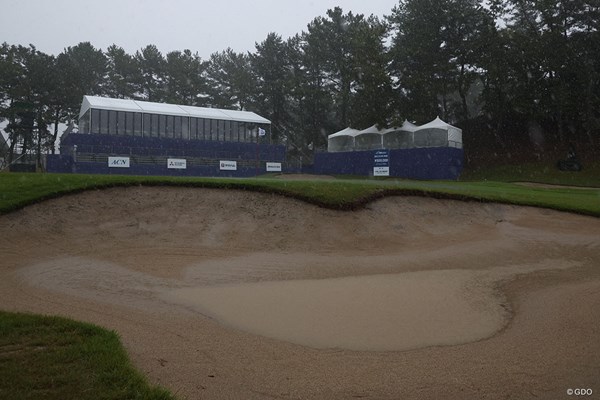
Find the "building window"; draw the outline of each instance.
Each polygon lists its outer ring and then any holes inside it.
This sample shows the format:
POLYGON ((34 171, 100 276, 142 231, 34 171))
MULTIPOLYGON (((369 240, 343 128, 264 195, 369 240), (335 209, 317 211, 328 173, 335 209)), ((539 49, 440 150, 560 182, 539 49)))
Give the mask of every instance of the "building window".
POLYGON ((125 134, 128 135, 133 135, 133 115, 135 115, 131 112, 127 112, 125 116, 126 121, 125 122, 125 134))
POLYGON ((180 116, 176 116, 174 117, 173 118, 173 136, 179 140, 182 136, 182 117, 180 116))
POLYGON ((204 120, 201 118, 191 118, 194 119, 196 122, 196 139, 200 140, 204 140, 204 120))
POLYGON ((151 114, 148 114, 144 113, 143 116, 143 136, 147 137, 151 137, 152 135, 151 126, 152 128, 151 118, 151 114))
POLYGON ((239 123, 236 121, 231 121, 231 125, 232 139, 230 140, 234 141, 239 142, 239 123))
POLYGON ((224 131, 224 122, 223 120, 219 120, 217 121, 218 125, 217 124, 218 139, 219 141, 223 141, 225 140, 224 131))
POLYGON ((109 112, 109 122, 108 133, 112 135, 113 135, 117 134, 117 111, 111 110, 109 112))
POLYGON ((108 134, 109 132, 109 111, 107 110, 100 110, 100 129, 99 129, 101 134, 108 134))
POLYGON ((210 120, 206 119, 201 119, 202 123, 202 140, 210 140, 210 120))
POLYGON ((195 118, 190 118, 189 123, 190 121, 190 136, 189 136, 191 140, 194 140, 198 138, 197 135, 197 121, 199 121, 195 118))
POLYGON ((161 137, 167 137, 167 119, 166 115, 159 115, 158 118, 159 118, 158 129, 158 136, 161 137))
POLYGON ((211 140, 216 141, 218 141, 218 121, 216 120, 212 120, 211 118, 210 122, 211 130, 211 140))
POLYGON ((239 130, 240 138, 242 142, 247 142, 246 128, 246 124, 244 122, 240 122, 239 126, 239 130))
POLYGON ((212 124, 210 119, 204 119, 204 140, 210 141, 211 139, 212 141, 212 128, 211 126, 212 124))
POLYGON ((133 113, 133 132, 134 136, 142 136, 142 114, 140 113, 133 113))
POLYGON ((182 126, 181 131, 182 129, 181 136, 184 139, 189 139, 190 137, 189 124, 190 118, 188 117, 181 117, 182 122, 182 126))
POLYGON ((160 133, 159 124, 159 116, 156 114, 152 114, 151 119, 151 137, 159 137, 160 133))
POLYGON ((227 120, 225 120, 224 123, 224 140, 227 141, 233 141, 232 135, 231 132, 231 121, 227 120))
POLYGON ((169 138, 173 138, 174 130, 174 117, 172 116, 166 116, 166 120, 164 132, 165 132, 165 136, 169 138))
POLYGON ((89 110, 84 113, 84 115, 79 119, 78 124, 79 132, 86 133, 90 133, 90 114, 91 114, 90 110, 89 110))
POLYGON ((117 121, 116 134, 121 135, 125 135, 126 129, 126 116, 125 112, 121 111, 117 111, 117 121))
POLYGON ((100 133, 100 110, 95 109, 91 109, 91 133, 96 133, 96 134, 100 133))

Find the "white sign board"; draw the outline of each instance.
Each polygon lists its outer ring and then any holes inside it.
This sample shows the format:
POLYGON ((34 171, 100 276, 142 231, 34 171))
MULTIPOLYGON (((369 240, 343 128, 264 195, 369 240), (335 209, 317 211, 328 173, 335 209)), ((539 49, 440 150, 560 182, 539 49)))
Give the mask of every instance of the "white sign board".
POLYGON ((266 171, 269 172, 281 172, 282 170, 282 163, 268 162, 266 164, 266 171))
POLYGON ((168 158, 167 161, 167 168, 170 169, 185 169, 187 168, 187 164, 186 159, 180 159, 168 158))
POLYGON ((220 170, 233 170, 233 171, 237 170, 237 162, 235 161, 221 161, 219 162, 220 168, 220 170))
POLYGON ((119 168, 129 168, 130 166, 130 158, 128 157, 108 157, 108 167, 119 168))
POLYGON ((374 167, 373 174, 375 176, 389 176, 389 167, 374 167))

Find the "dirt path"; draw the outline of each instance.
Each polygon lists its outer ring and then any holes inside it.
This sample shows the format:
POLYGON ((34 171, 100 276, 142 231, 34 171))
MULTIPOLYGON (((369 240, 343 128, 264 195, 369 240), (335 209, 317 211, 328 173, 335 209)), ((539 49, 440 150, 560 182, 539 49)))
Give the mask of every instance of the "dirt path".
POLYGON ((384 198, 357 212, 332 211, 277 196, 237 191, 164 188, 122 188, 84 193, 49 201, 0 217, 0 304, 3 309, 55 314, 92 322, 118 331, 136 366, 154 382, 166 386, 183 399, 318 399, 339 398, 408 399, 525 398, 564 399, 568 388, 590 388, 600 393, 600 219, 536 209, 407 197, 384 198), (357 334, 352 340, 388 338, 401 344, 388 351, 357 350, 341 340, 335 347, 336 335, 310 346, 289 336, 305 329, 311 335, 320 335, 318 323, 282 324, 283 336, 275 329, 283 317, 307 318, 324 311, 333 312, 357 334), (242 304, 261 317, 261 332, 235 318, 242 304), (201 291, 199 304, 172 297, 183 290, 201 291), (481 314, 461 327, 449 321, 458 321, 464 308, 481 314), (315 312, 304 315, 302 292, 312 293, 315 312), (435 341, 412 341, 417 327, 435 341), (260 306, 251 307, 258 294, 264 295, 260 306), (404 310, 395 315, 393 304, 402 303, 404 310), (443 322, 439 316, 458 314, 443 322), (473 330, 459 330, 473 323, 473 330), (443 342, 453 334, 456 340, 443 342))

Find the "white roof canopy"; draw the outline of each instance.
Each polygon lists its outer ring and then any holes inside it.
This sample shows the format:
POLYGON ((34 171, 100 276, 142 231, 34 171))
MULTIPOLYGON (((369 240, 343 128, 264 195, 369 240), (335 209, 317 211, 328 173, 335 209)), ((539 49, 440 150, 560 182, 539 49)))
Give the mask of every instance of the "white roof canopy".
POLYGON ((399 130, 411 132, 414 132, 417 128, 418 130, 419 126, 412 123, 407 120, 405 120, 399 130))
POLYGON ((381 130, 377 128, 377 125, 372 125, 372 126, 359 132, 358 136, 359 135, 368 134, 383 134, 387 131, 385 130, 381 130))
POLYGON ((384 129, 380 129, 375 125, 363 130, 347 128, 328 136, 328 152, 335 152, 374 150, 381 148, 397 149, 427 147, 449 147, 462 148, 462 130, 443 121, 438 117, 425 125, 419 126, 405 120, 401 126, 384 129))
POLYGON ((80 110, 80 117, 84 115, 89 109, 98 109, 119 111, 136 112, 155 114, 184 116, 202 118, 224 120, 231 120, 259 124, 270 124, 270 121, 252 112, 211 108, 148 102, 135 100, 117 99, 85 95, 80 110))
POLYGON ((438 117, 436 119, 426 124, 416 127, 416 130, 421 130, 434 128, 445 129, 450 128, 459 129, 445 122, 438 117))
POLYGON ((342 130, 328 136, 328 139, 345 136, 348 136, 353 137, 360 133, 360 131, 349 127, 342 130))

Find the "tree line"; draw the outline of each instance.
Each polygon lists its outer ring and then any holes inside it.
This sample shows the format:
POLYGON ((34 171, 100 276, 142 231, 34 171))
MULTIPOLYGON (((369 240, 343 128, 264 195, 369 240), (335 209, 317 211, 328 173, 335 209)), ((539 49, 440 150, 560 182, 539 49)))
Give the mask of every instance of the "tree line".
POLYGON ((119 98, 254 111, 272 121, 272 141, 287 144, 290 156, 310 156, 312 150, 325 147, 327 135, 349 126, 362 129, 372 125, 398 126, 406 119, 420 124, 438 117, 467 130, 466 136, 478 134, 500 144, 520 139, 536 144, 549 138, 559 141, 597 140, 600 124, 600 6, 597 0, 490 0, 485 3, 474 0, 400 0, 385 18, 348 13, 337 7, 310 22, 304 31, 286 40, 272 32, 250 52, 236 52, 230 48, 213 54, 206 61, 190 50, 161 53, 155 45, 148 45, 132 54, 115 44, 102 51, 86 41, 67 48, 56 56, 43 53, 32 46, 2 44, 0 51, 0 119, 6 121, 10 158, 17 143, 25 150, 54 151, 59 125, 76 122, 82 98, 86 94, 119 98))

